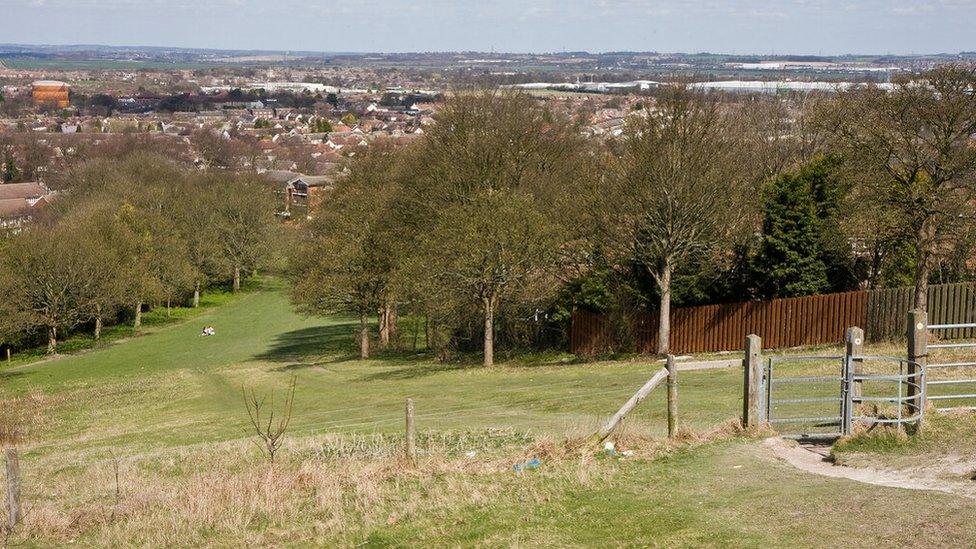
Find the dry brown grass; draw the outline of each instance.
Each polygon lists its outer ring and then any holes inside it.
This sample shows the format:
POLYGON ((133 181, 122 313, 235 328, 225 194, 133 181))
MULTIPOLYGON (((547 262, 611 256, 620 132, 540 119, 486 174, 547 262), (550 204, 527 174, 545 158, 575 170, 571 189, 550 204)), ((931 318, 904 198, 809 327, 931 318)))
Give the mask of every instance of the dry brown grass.
MULTIPOLYGON (((510 430, 472 433, 422 433, 415 465, 402 460, 402 439, 388 435, 332 435, 288 441, 277 463, 270 464, 247 440, 173 451, 163 455, 127 458, 77 465, 52 458, 24 462, 27 517, 13 541, 33 543, 128 546, 245 545, 275 545, 304 540, 319 544, 355 544, 372 531, 404 520, 451 521, 460 509, 497 504, 528 505, 544 501, 555 490, 574 487, 596 487, 610 483, 617 468, 615 460, 607 460, 598 447, 582 444, 579 439, 533 438, 510 430), (531 473, 515 474, 512 465, 537 457, 544 465, 531 473), (461 451, 466 448, 477 448, 473 457, 461 451)), ((634 458, 643 458, 737 434, 731 423, 710 433, 694 434, 686 430, 676 441, 663 441, 625 430, 615 434, 619 445, 634 450, 634 458)))
POLYGON ((44 409, 53 404, 54 399, 39 392, 31 392, 15 398, 0 400, 0 447, 15 447, 26 443, 38 429, 42 427, 45 421, 44 409))
MULTIPOLYGON (((27 487, 28 517, 19 535, 27 540, 65 543, 77 540, 100 545, 185 545, 233 539, 262 544, 312 537, 340 541, 345 535, 419 513, 446 512, 460 506, 477 504, 514 487, 491 481, 494 476, 508 477, 513 458, 498 454, 472 459, 447 453, 445 448, 429 445, 412 467, 399 458, 399 445, 388 440, 329 437, 291 442, 279 463, 269 465, 246 441, 174 453, 162 458, 122 460, 119 469, 119 499, 116 495, 114 463, 106 463, 75 469, 64 469, 54 476, 32 475, 27 487)), ((532 490, 519 496, 534 498, 532 490)))

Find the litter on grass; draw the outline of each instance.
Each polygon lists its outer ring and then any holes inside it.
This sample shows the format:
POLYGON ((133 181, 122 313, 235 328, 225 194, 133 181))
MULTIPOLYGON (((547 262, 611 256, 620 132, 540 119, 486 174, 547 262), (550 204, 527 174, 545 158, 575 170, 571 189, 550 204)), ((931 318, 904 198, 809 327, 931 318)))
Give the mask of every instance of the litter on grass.
POLYGON ((516 473, 520 473, 524 470, 535 469, 541 466, 541 461, 537 458, 533 458, 525 462, 514 465, 513 469, 516 473))

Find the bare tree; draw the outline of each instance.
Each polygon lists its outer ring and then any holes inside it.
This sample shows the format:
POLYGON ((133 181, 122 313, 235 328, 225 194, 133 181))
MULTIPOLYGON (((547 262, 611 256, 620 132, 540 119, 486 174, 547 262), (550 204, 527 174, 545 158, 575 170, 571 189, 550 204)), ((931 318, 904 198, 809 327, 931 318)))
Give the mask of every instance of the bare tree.
POLYGON ((293 375, 285 392, 285 399, 281 409, 276 411, 275 402, 275 390, 270 391, 270 396, 259 397, 253 388, 249 390, 242 386, 242 394, 245 406, 251 425, 258 440, 254 443, 266 453, 270 462, 274 463, 275 457, 284 441, 284 437, 288 428, 292 415, 296 383, 296 379, 293 375))
POLYGON ((726 240, 741 226, 752 219, 747 198, 755 183, 742 163, 747 157, 745 143, 731 116, 711 97, 675 88, 660 96, 654 110, 630 119, 623 139, 617 145, 614 192, 606 194, 603 211, 606 217, 607 238, 626 256, 634 259, 654 278, 660 291, 658 353, 667 353, 670 331, 671 285, 675 271, 684 262, 726 240))
POLYGON ((843 148, 850 162, 852 175, 861 183, 862 199, 883 205, 882 215, 896 217, 901 225, 907 228, 915 246, 914 307, 926 309, 928 283, 934 261, 949 241, 974 220, 973 202, 976 198, 976 148, 973 143, 976 127, 976 68, 952 65, 947 65, 926 73, 921 79, 901 82, 893 91, 871 88, 847 92, 837 99, 834 110, 828 111, 825 121, 843 148))

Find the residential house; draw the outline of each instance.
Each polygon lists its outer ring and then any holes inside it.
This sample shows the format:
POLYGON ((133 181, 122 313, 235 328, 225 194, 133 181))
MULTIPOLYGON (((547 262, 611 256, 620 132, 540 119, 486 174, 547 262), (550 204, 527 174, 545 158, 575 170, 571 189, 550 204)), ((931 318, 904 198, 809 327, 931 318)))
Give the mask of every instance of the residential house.
POLYGON ((285 170, 271 170, 263 173, 263 176, 272 182, 276 193, 283 198, 283 209, 277 214, 282 217, 290 218, 294 216, 310 218, 312 210, 320 203, 322 196, 333 188, 334 175, 308 175, 285 170))
POLYGON ((30 182, 26 183, 10 183, 0 185, 0 233, 8 234, 18 232, 35 217, 40 210, 47 205, 53 194, 50 190, 40 183, 30 182))

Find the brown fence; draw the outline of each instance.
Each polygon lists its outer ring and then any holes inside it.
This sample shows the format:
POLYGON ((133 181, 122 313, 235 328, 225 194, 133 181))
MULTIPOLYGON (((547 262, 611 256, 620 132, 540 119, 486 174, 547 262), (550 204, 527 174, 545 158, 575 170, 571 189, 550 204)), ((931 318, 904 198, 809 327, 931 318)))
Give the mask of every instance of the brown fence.
MULTIPOLYGON (((862 291, 755 302, 676 308, 672 310, 672 328, 669 341, 672 352, 685 353, 740 350, 745 336, 752 333, 762 336, 766 348, 812 345, 842 341, 847 326, 864 325, 867 309, 868 293, 862 291)), ((657 313, 637 313, 621 321, 614 322, 604 316, 585 312, 576 312, 573 319, 571 351, 578 354, 592 354, 624 349, 640 352, 652 352, 656 349, 657 313)))
MULTIPOLYGON (((907 329, 906 318, 912 304, 913 288, 896 288, 870 291, 868 320, 865 327, 867 339, 874 341, 891 340, 903 338, 907 329)), ((956 283, 929 286, 927 294, 929 324, 959 324, 976 322, 976 283, 956 283)), ((976 330, 968 328, 964 329, 943 330, 936 335, 946 339, 965 338, 976 338, 976 330)))
MULTIPOLYGON (((877 341, 904 338, 907 314, 911 307, 912 290, 907 288, 860 291, 766 301, 676 308, 672 310, 672 329, 669 340, 671 351, 677 353, 732 351, 742 349, 745 335, 754 333, 762 337, 764 348, 780 348, 842 342, 846 329, 851 326, 864 326, 867 340, 877 341)), ((610 319, 600 314, 578 311, 573 316, 570 351, 579 354, 594 354, 623 350, 647 353, 656 351, 657 313, 635 313, 621 319, 610 319)), ((950 324, 976 321, 976 283, 960 283, 929 286, 929 323, 950 324)), ((943 337, 976 337, 976 330, 947 330, 943 337)))

